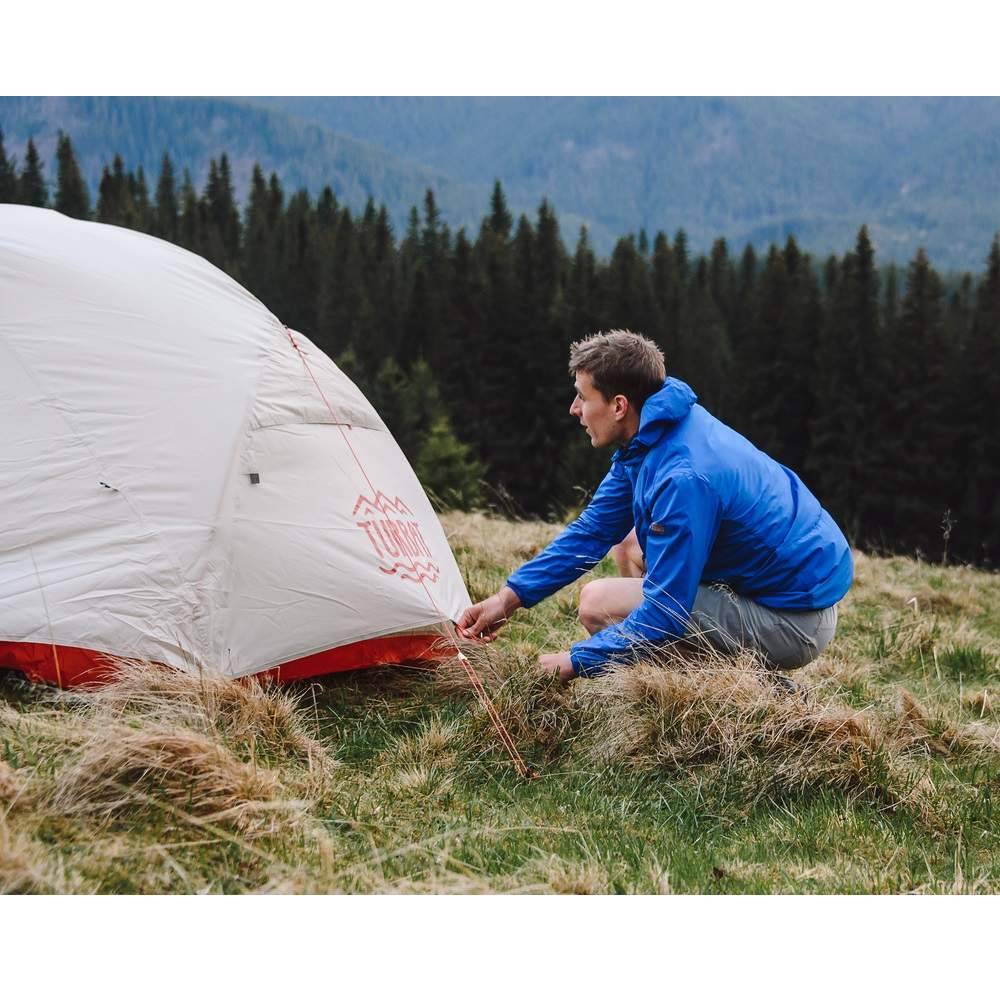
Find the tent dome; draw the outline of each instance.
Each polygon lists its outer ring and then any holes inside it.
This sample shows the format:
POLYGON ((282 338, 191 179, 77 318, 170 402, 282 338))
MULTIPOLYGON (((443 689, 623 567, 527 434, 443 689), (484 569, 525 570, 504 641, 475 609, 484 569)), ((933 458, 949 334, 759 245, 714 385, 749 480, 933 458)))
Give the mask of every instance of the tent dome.
POLYGON ((237 282, 199 256, 155 238, 114 226, 76 221, 49 210, 0 204, 0 501, 0 665, 63 684, 97 678, 108 654, 240 677, 269 671, 284 679, 424 655, 470 601, 440 523, 402 452, 365 396, 320 349, 284 325, 237 282))

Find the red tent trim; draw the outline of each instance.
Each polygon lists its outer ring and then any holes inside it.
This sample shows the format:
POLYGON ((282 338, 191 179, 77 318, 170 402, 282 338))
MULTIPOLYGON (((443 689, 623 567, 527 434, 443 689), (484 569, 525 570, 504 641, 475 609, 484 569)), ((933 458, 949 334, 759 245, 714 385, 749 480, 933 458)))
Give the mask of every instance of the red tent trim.
MULTIPOLYGON (((409 634, 370 639, 311 654, 285 663, 254 675, 261 680, 274 680, 281 683, 331 673, 366 667, 414 662, 438 661, 450 654, 440 635, 415 635, 409 634)), ((21 671, 31 680, 67 687, 104 684, 114 679, 115 669, 105 653, 77 647, 39 643, 0 641, 0 668, 21 671)))

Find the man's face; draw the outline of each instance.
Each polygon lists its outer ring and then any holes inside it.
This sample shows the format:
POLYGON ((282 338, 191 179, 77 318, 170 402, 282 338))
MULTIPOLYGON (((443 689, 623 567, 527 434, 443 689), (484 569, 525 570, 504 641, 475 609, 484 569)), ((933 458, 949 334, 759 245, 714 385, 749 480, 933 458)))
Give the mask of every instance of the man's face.
POLYGON ((614 443, 621 443, 622 437, 625 427, 623 418, 628 405, 624 396, 615 396, 610 401, 605 399, 604 395, 594 387, 591 375, 585 372, 576 372, 574 385, 576 393, 569 412, 578 419, 587 432, 594 448, 614 443))

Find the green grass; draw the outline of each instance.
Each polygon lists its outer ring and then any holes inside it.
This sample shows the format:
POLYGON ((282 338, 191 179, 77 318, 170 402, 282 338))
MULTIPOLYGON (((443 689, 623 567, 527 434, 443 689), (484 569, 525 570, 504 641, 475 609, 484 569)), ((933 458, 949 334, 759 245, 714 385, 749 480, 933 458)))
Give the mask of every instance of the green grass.
MULTIPOLYGON (((581 634, 574 615, 578 586, 517 617, 494 645, 471 654, 512 737, 538 777, 520 779, 456 662, 432 672, 397 669, 362 671, 282 690, 195 679, 136 666, 100 693, 69 695, 0 677, 0 888, 17 892, 260 892, 937 893, 996 891, 1000 877, 993 798, 1000 790, 999 578, 970 570, 859 556, 857 584, 843 604, 839 634, 825 656, 797 674, 811 692, 807 705, 779 695, 749 662, 682 661, 675 654, 616 676, 561 687, 532 673, 537 652, 565 648, 581 634)), ((552 535, 551 526, 488 521, 480 515, 448 515, 444 522, 474 598, 486 595, 552 535)))

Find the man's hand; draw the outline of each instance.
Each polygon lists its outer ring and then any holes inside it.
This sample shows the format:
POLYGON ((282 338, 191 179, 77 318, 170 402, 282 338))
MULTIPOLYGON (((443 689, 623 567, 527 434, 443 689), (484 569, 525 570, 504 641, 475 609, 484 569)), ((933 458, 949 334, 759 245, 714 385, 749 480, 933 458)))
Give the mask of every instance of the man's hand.
POLYGON ((544 676, 558 676, 561 681, 566 682, 577 676, 572 664, 569 651, 552 654, 541 654, 538 659, 538 670, 544 676))
POLYGON ((504 586, 498 593, 466 609, 461 615, 456 623, 458 633, 464 638, 475 641, 490 642, 507 621, 515 609, 521 606, 520 600, 511 588, 504 586))

